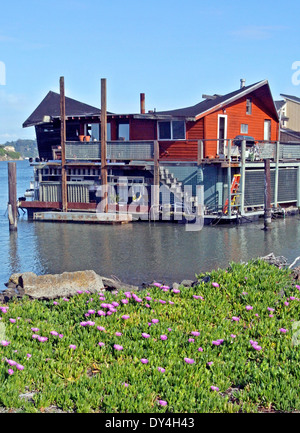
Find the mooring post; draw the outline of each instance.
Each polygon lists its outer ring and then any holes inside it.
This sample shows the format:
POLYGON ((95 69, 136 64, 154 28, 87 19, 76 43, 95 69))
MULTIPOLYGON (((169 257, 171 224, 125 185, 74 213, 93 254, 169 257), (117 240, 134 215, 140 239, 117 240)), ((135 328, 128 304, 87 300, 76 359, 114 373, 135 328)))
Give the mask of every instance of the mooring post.
POLYGON ((106 84, 106 80, 104 77, 101 81, 101 186, 102 190, 103 210, 106 214, 108 211, 108 196, 107 173, 107 107, 106 84))
POLYGON ((280 143, 281 142, 277 141, 275 146, 275 176, 274 195, 274 205, 276 209, 278 205, 278 191, 279 173, 279 157, 280 147, 280 143))
POLYGON ((270 165, 270 159, 264 159, 264 230, 269 230, 271 227, 272 218, 271 211, 271 186, 270 165))
POLYGON ((9 229, 11 231, 16 231, 17 229, 17 219, 18 215, 17 202, 17 188, 16 167, 16 163, 14 162, 8 162, 8 188, 9 196, 8 207, 9 229))
MULTIPOLYGON (((151 199, 153 208, 153 215, 155 221, 156 217, 159 213, 159 187, 160 183, 159 168, 159 143, 156 139, 154 142, 154 169, 153 190, 153 198, 151 199)), ((151 212, 150 214, 150 219, 151 217, 151 212)))
POLYGON ((230 139, 228 142, 228 152, 227 156, 228 158, 227 175, 228 193, 228 216, 230 220, 231 218, 231 204, 232 200, 231 191, 231 145, 232 141, 230 139))
POLYGON ((246 149, 246 140, 244 139, 242 140, 241 149, 241 175, 240 182, 241 186, 240 188, 241 192, 240 201, 240 212, 242 216, 244 213, 245 193, 245 179, 246 169, 245 165, 246 149))
POLYGON ((62 202, 62 211, 66 213, 68 209, 67 190, 67 180, 66 159, 65 152, 66 134, 66 130, 65 107, 65 94, 64 77, 60 77, 60 106, 61 128, 61 180, 62 202))

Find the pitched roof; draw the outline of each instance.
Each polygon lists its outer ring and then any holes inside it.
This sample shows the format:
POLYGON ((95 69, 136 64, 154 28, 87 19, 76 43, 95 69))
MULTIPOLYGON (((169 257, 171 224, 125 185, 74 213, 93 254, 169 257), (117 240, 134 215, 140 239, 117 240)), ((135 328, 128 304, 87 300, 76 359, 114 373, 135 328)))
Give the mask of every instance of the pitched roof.
POLYGON ((214 95, 213 99, 209 98, 204 100, 197 104, 189 107, 177 109, 175 110, 161 111, 154 113, 157 115, 167 115, 181 117, 189 117, 198 118, 202 117, 205 113, 216 110, 252 92, 264 86, 268 87, 271 96, 272 102, 270 107, 274 112, 274 113, 277 118, 277 111, 270 91, 268 81, 264 80, 241 88, 225 95, 214 95))
POLYGON ((295 96, 283 94, 280 94, 280 96, 285 97, 283 98, 288 99, 299 104, 300 104, 300 98, 295 96))
POLYGON ((280 100, 278 101, 274 101, 275 105, 277 110, 279 110, 285 105, 286 101, 284 100, 280 100))
MULTIPOLYGON (((23 124, 23 127, 27 127, 37 125, 45 122, 44 116, 50 116, 51 119, 60 118, 60 94, 56 93, 50 90, 46 96, 34 111, 29 117, 23 124)), ((101 112, 100 109, 80 102, 68 97, 65 97, 65 105, 66 117, 77 117, 100 116, 101 112)))

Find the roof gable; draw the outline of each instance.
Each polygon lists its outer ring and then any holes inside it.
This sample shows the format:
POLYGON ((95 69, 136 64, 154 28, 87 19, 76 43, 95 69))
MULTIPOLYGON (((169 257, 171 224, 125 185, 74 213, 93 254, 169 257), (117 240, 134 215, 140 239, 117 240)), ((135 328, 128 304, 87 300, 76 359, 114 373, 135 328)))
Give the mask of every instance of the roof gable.
MULTIPOLYGON (((46 96, 34 111, 29 117, 23 124, 23 127, 27 127, 37 125, 45 122, 45 116, 50 116, 51 119, 56 118, 60 118, 60 94, 56 93, 50 90, 46 96)), ((80 102, 68 97, 65 97, 65 107, 66 117, 96 116, 100 116, 101 112, 100 109, 80 102)))
POLYGON ((269 110, 276 119, 278 119, 278 115, 267 80, 264 80, 248 86, 245 86, 235 91, 229 93, 225 95, 214 95, 215 97, 213 99, 209 98, 202 101, 196 105, 184 108, 173 110, 156 112, 157 115, 165 115, 183 117, 193 117, 196 121, 205 115, 217 110, 263 87, 266 86, 269 94, 270 100, 267 105, 269 110))

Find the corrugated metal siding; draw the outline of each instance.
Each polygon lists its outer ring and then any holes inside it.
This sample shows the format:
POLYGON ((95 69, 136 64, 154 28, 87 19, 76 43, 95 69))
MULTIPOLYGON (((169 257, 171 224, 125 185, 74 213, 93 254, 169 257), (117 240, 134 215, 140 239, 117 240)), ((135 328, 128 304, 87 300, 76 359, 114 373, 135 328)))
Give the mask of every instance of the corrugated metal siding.
POLYGON ((300 159, 300 143, 297 143, 293 144, 280 144, 279 157, 281 159, 300 159))
MULTIPOLYGON (((68 182, 67 188, 68 202, 75 203, 89 203, 89 187, 94 182, 68 182)), ((39 194, 39 201, 48 202, 61 202, 61 187, 60 182, 46 182, 40 184, 39 194)))
MULTIPOLYGON (((245 189, 245 206, 262 206, 264 203, 264 170, 247 170, 245 176, 246 176, 245 189)), ((279 169, 278 190, 278 203, 282 202, 297 201, 297 171, 296 167, 291 169, 279 169)), ((275 169, 271 169, 271 201, 274 202, 275 173, 275 169)))

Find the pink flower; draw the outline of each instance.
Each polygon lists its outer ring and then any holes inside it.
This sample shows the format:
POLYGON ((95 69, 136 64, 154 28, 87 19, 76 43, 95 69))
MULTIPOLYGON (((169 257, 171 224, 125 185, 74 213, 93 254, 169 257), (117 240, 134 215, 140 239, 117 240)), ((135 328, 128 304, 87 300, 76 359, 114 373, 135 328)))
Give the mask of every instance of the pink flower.
POLYGON ((231 334, 231 338, 236 338, 236 335, 235 334, 231 334))
POLYGON ((15 323, 16 321, 16 319, 11 318, 8 320, 12 323, 15 323))
POLYGON ((279 331, 283 333, 289 332, 288 331, 288 330, 284 328, 280 328, 279 331))
POLYGON ((105 346, 105 343, 101 342, 100 342, 97 344, 101 347, 105 346))
POLYGON ((293 295, 292 297, 291 295, 290 300, 295 300, 296 299, 293 295))
POLYGON ((28 353, 26 356, 28 357, 26 358, 31 358, 32 356, 32 355, 28 353))
POLYGON ((172 289, 173 293, 177 294, 181 292, 180 291, 179 289, 173 289, 173 291, 172 289))
POLYGON ((160 336, 161 340, 166 340, 169 338, 165 335, 162 335, 160 336))
POLYGON ((47 341, 49 339, 47 337, 39 336, 37 338, 41 343, 42 341, 42 343, 47 341))
POLYGON ((208 367, 209 366, 213 365, 213 363, 214 362, 210 361, 208 362, 207 363, 208 367))
POLYGON ((234 321, 238 321, 241 319, 239 317, 233 316, 232 319, 234 321))
POLYGON ((118 307, 119 305, 119 303, 115 301, 113 301, 112 304, 114 307, 118 307))
POLYGON ((198 299, 203 299, 201 300, 205 299, 201 296, 199 295, 193 295, 193 298, 198 299))
MULTIPOLYGON (((248 293, 244 291, 242 293, 243 295, 247 295, 248 293)), ((245 278, 247 278, 246 276, 245 278)))
POLYGON ((147 296, 144 298, 148 301, 151 301, 153 299, 149 296, 147 296))
POLYGON ((290 303, 286 301, 285 300, 284 305, 288 306, 289 304, 290 303))
POLYGON ((165 371, 165 369, 161 367, 159 367, 156 369, 160 372, 164 373, 165 371))
POLYGON ((169 304, 174 305, 174 302, 173 301, 169 301, 169 304))
POLYGON ((118 336, 122 336, 122 333, 120 332, 116 332, 115 335, 118 336))
POLYGON ((83 321, 84 322, 80 322, 80 326, 85 326, 83 327, 87 326, 87 322, 83 321))
POLYGON ((158 400, 158 403, 162 406, 167 406, 167 401, 162 400, 158 400))
POLYGON ((58 332, 54 331, 51 331, 50 334, 56 336, 58 336, 58 332))
POLYGON ((69 344, 69 348, 73 350, 75 350, 77 346, 72 344, 70 346, 69 344))
POLYGON ((159 319, 152 319, 152 323, 158 323, 159 321, 159 319))
POLYGON ((20 371, 24 370, 24 366, 20 364, 16 364, 16 368, 20 371))
POLYGON ((300 292, 300 286, 299 285, 295 285, 295 286, 300 292))
POLYGON ((245 307, 247 311, 251 310, 254 308, 252 306, 248 305, 245 307))
POLYGON ((147 364, 149 362, 148 359, 142 358, 141 361, 143 364, 147 364))
POLYGON ((271 314, 269 314, 269 316, 270 318, 275 317, 271 314))
POLYGON ((188 341, 192 343, 195 341, 194 338, 189 338, 188 341))
POLYGON ((123 314, 122 319, 126 320, 130 318, 130 316, 128 315, 124 315, 123 314))
POLYGON ((107 314, 102 310, 98 310, 97 314, 100 316, 104 316, 107 314))
POLYGON ((203 348, 201 346, 200 348, 199 346, 198 351, 203 352, 203 348))
POLYGON ((88 312, 90 314, 95 314, 95 310, 89 309, 88 312))
POLYGON ((160 288, 161 286, 161 284, 159 283, 153 283, 153 286, 158 287, 160 288))
POLYGON ((16 361, 15 361, 8 359, 7 362, 10 366, 13 366, 17 364, 16 361))
POLYGON ((196 331, 191 331, 191 335, 196 336, 200 336, 200 332, 196 331))
POLYGON ((32 328, 30 329, 34 332, 38 332, 39 330, 39 328, 32 328))
POLYGON ((123 299, 120 301, 124 304, 128 304, 129 300, 128 302, 128 299, 123 299))
POLYGON ((188 357, 184 358, 184 361, 188 364, 192 364, 196 361, 193 360, 195 359, 187 358, 188 357))
POLYGON ((121 384, 126 387, 130 386, 129 385, 128 383, 124 382, 121 384))
POLYGON ((211 386, 210 389, 213 391, 219 391, 219 388, 215 386, 211 386))
POLYGON ((58 305, 58 302, 54 301, 53 300, 53 305, 58 305))
POLYGON ((91 321, 87 321, 86 323, 88 324, 86 325, 93 326, 95 325, 95 322, 91 321))
POLYGON ((8 369, 8 373, 9 375, 13 375, 14 374, 14 370, 10 369, 8 369))
POLYGON ((116 344, 114 344, 114 348, 119 351, 123 350, 123 346, 116 344))
POLYGON ((82 294, 84 292, 81 290, 77 290, 78 295, 79 294, 82 294))
POLYGON ((273 308, 269 307, 267 308, 270 312, 274 312, 276 310, 273 308))
POLYGON ((212 286, 216 288, 219 287, 219 284, 215 282, 212 282, 212 286))
POLYGON ((158 301, 162 304, 166 304, 166 301, 162 300, 160 300, 158 301))
POLYGON ((148 338, 150 337, 150 335, 146 333, 142 333, 141 335, 143 336, 141 337, 148 338))

